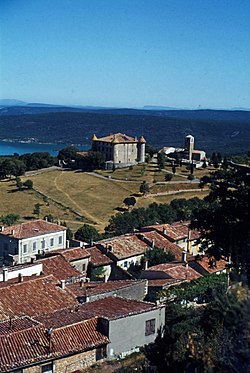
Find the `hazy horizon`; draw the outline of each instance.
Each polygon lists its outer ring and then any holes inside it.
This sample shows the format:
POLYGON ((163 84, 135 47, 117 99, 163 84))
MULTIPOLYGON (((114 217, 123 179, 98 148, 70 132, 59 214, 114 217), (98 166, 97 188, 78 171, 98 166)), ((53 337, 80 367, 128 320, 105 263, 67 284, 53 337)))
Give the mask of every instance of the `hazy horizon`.
POLYGON ((250 108, 250 25, 249 21, 250 3, 245 0, 157 0, 45 0, 41 1, 35 0, 24 1, 6 0, 0 3, 1 38, 0 97, 33 102, 72 106, 72 105, 134 108, 146 106, 159 106, 192 109, 215 109, 250 108))

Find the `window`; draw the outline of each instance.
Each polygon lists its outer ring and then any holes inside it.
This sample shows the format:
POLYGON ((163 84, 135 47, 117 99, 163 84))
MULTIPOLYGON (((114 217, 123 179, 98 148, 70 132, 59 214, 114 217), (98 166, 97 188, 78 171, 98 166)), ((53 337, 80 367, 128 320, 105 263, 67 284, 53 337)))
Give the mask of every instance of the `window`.
POLYGON ((24 254, 27 253, 27 244, 24 244, 23 247, 23 252, 24 254))
POLYGON ((37 247, 37 246, 36 242, 33 242, 33 246, 32 247, 33 251, 35 251, 37 247))
POLYGON ((150 335, 155 334, 155 319, 150 319, 152 320, 147 320, 145 326, 145 336, 146 336, 150 335))
POLYGON ((84 264, 86 263, 82 264, 82 271, 84 272, 86 269, 86 264, 84 264))
POLYGON ((42 367, 42 373, 53 373, 53 363, 49 363, 51 364, 47 364, 43 366, 42 367))
POLYGON ((62 243, 62 236, 59 236, 58 242, 60 246, 62 243))
POLYGON ((41 240, 41 245, 42 249, 45 249, 45 240, 43 240, 42 242, 41 240))
POLYGON ((124 267, 127 268, 128 266, 128 262, 126 260, 124 263, 124 267))
POLYGON ((50 241, 50 246, 54 246, 54 238, 51 238, 50 241))

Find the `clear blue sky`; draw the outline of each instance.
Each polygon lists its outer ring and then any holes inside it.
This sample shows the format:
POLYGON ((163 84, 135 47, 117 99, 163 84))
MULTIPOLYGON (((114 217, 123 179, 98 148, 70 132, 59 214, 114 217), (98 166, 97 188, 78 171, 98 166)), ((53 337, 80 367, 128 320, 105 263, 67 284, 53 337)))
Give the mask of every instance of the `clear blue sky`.
POLYGON ((1 43, 0 76, 0 98, 13 98, 31 102, 132 107, 147 105, 196 108, 212 107, 217 108, 250 107, 250 0, 0 0, 1 43))

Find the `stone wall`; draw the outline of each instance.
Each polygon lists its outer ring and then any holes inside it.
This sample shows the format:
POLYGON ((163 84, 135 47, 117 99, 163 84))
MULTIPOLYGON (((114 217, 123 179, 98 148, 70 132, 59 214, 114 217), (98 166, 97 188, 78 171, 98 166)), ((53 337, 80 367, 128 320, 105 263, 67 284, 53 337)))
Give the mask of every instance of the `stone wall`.
MULTIPOLYGON (((92 365, 97 361, 96 356, 96 350, 90 350, 92 351, 88 351, 77 354, 72 355, 64 358, 58 359, 53 361, 53 373, 71 373, 77 370, 81 370, 92 365)), ((41 373, 42 369, 42 366, 45 365, 52 363, 52 361, 47 361, 49 362, 29 367, 24 369, 24 373, 41 373)))

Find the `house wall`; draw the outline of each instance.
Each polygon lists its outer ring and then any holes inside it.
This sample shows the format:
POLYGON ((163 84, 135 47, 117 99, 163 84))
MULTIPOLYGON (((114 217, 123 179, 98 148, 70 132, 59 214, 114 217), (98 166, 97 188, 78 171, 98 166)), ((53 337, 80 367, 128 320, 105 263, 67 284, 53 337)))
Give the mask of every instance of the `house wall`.
POLYGON ((103 298, 112 296, 116 296, 134 300, 143 301, 148 291, 147 280, 143 281, 136 282, 123 288, 107 292, 100 294, 90 295, 89 297, 89 301, 94 301, 103 298))
MULTIPOLYGON (((34 265, 30 265, 26 267, 23 268, 18 266, 10 267, 8 267, 8 273, 7 275, 8 279, 18 278, 19 275, 25 276, 40 275, 40 272, 41 274, 43 268, 42 263, 35 263, 34 265)), ((4 275, 3 274, 3 270, 0 270, 0 281, 1 283, 4 279, 3 280, 4 275)))
POLYGON ((161 307, 139 314, 121 318, 114 320, 109 321, 109 338, 111 342, 108 346, 107 357, 114 358, 118 356, 125 356, 135 351, 138 351, 138 348, 154 341, 157 335, 157 331, 163 327, 165 323, 165 307, 161 307), (146 321, 150 320, 155 319, 155 333, 145 336, 146 325, 146 321))
POLYGON ((139 254, 141 255, 132 256, 128 258, 120 260, 117 261, 117 265, 121 267, 126 270, 128 269, 131 264, 140 264, 142 259, 143 259, 144 255, 145 254, 139 254))
POLYGON ((88 274, 87 273, 87 271, 89 260, 89 258, 85 258, 83 259, 72 261, 69 263, 74 267, 80 272, 84 275, 88 274))
POLYGON ((138 157, 138 150, 137 143, 123 143, 125 144, 120 143, 116 144, 114 144, 114 155, 113 160, 115 164, 119 164, 123 165, 132 164, 136 163, 136 161, 138 157))
MULTIPOLYGON (((95 349, 93 350, 84 352, 63 358, 59 359, 53 361, 53 373, 71 373, 77 370, 81 370, 92 365, 97 362, 96 355, 96 351, 95 349)), ((51 363, 51 361, 46 362, 48 363, 42 364, 38 364, 38 365, 26 368, 23 371, 23 373, 41 373, 42 369, 42 366, 51 363)))
POLYGON ((7 257, 8 254, 17 255, 16 259, 17 263, 15 264, 21 264, 25 263, 30 262, 32 257, 33 257, 41 251, 49 251, 58 249, 62 249, 66 247, 66 230, 62 230, 64 231, 50 233, 23 239, 17 239, 11 236, 7 235, 0 235, 0 256, 7 257), (61 243, 59 243, 59 237, 62 237, 61 243), (53 239, 53 246, 51 240, 51 239, 53 239), (26 248, 26 253, 25 250, 25 245, 27 245, 26 248), (35 243, 35 247, 33 246, 35 243), (41 243, 44 242, 44 244, 41 243))

